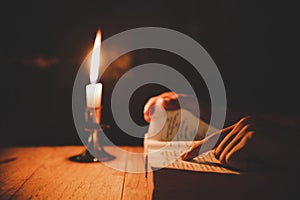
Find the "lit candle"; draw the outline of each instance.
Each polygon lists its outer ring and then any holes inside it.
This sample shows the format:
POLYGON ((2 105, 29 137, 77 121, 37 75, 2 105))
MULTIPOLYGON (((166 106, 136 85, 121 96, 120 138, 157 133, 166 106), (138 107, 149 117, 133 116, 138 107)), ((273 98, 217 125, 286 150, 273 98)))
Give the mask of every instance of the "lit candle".
POLYGON ((102 31, 98 30, 94 44, 91 61, 90 70, 90 82, 91 83, 86 86, 86 106, 89 108, 99 108, 99 110, 101 106, 102 92, 102 83, 96 83, 98 78, 99 69, 100 61, 101 38, 101 32, 102 31))

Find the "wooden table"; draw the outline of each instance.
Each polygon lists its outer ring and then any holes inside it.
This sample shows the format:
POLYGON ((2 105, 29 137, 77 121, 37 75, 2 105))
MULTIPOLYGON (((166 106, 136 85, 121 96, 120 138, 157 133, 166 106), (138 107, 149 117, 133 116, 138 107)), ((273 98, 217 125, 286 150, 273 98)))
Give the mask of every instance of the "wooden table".
MULTIPOLYGON (((113 199, 111 200, 120 199, 150 199, 147 186, 147 181, 144 173, 126 173, 125 169, 144 167, 144 161, 141 156, 140 158, 122 156, 117 159, 121 159, 120 166, 124 171, 115 170, 102 163, 82 163, 72 162, 68 160, 69 157, 80 153, 85 149, 81 146, 63 146, 53 147, 14 147, 0 148, 0 199, 113 199)), ((128 151, 143 152, 143 147, 120 147, 128 151)), ((114 147, 106 147, 108 152, 113 151, 114 147)))
POLYGON ((205 199, 245 199, 247 196, 249 200, 258 197, 269 197, 264 199, 280 199, 291 198, 296 195, 299 196, 298 191, 298 184, 293 184, 298 182, 300 176, 298 171, 292 171, 289 175, 278 173, 274 176, 268 173, 264 176, 256 175, 247 177, 243 176, 233 177, 204 173, 181 172, 172 170, 164 169, 148 174, 148 182, 144 173, 130 173, 125 171, 143 171, 144 167, 143 147, 104 147, 110 153, 116 156, 116 148, 132 152, 141 153, 136 156, 129 154, 122 155, 118 154, 117 159, 109 162, 113 162, 117 163, 117 168, 123 170, 117 170, 107 166, 108 162, 103 163, 80 163, 69 161, 68 158, 80 153, 85 149, 81 146, 52 146, 47 147, 14 147, 0 148, 0 200, 9 199, 98 199, 109 199, 116 200, 123 199, 146 200, 151 199, 153 194, 154 199, 199 199, 199 195, 205 199), (195 187, 190 190, 186 190, 186 185, 191 185, 195 187), (212 198, 212 192, 220 197, 216 198, 212 198))

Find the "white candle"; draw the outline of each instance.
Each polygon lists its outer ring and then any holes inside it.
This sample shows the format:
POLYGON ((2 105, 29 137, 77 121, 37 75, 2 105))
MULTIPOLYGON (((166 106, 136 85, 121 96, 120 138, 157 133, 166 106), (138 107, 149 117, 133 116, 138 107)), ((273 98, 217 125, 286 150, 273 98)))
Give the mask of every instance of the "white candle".
POLYGON ((99 108, 101 107, 102 89, 102 84, 100 83, 94 83, 86 86, 86 104, 88 108, 99 108))
POLYGON ((92 54, 90 69, 90 80, 91 84, 86 85, 86 106, 89 108, 100 108, 101 106, 102 92, 102 83, 96 83, 98 78, 99 69, 100 61, 100 57, 101 37, 101 33, 98 29, 96 37, 92 54))

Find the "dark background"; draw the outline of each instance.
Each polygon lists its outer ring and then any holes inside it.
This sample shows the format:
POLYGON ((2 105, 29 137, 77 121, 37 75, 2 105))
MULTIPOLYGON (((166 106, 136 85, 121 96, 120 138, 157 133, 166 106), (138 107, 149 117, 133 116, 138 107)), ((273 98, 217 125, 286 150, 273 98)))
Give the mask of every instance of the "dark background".
MULTIPOLYGON (((251 110, 257 112, 295 116, 299 115, 298 80, 298 46, 296 29, 299 25, 296 6, 285 2, 263 1, 215 0, 211 1, 67 1, 12 1, 1 5, 0 57, 1 77, 1 134, 0 145, 55 145, 82 144, 74 127, 71 107, 73 82, 80 65, 91 49, 94 41, 95 34, 98 28, 103 31, 103 40, 122 31, 134 28, 150 26, 170 28, 182 32, 199 42, 209 53, 217 65, 222 75, 226 89, 229 107, 251 110)), ((119 130, 112 118, 109 107, 111 90, 119 77, 129 69, 140 64, 151 62, 159 62, 173 67, 188 77, 200 97, 209 101, 205 85, 185 60, 173 54, 159 50, 140 50, 124 55, 114 62, 105 73, 102 81, 105 88, 103 92, 103 122, 113 125, 107 135, 116 144, 141 145, 141 139, 133 138, 119 130)), ((157 94, 167 89, 157 85, 147 85, 134 92, 130 106, 132 118, 140 125, 145 125, 142 114, 143 105, 150 96, 157 94)))

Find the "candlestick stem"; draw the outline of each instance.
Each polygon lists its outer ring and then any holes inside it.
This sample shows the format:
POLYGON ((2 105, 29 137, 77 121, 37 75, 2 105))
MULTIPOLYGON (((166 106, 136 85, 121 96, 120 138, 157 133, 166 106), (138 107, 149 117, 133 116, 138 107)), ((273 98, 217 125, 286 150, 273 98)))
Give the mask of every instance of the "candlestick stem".
POLYGON ((86 148, 83 153, 70 157, 71 162, 72 161, 81 162, 102 162, 111 160, 115 158, 115 157, 106 152, 100 140, 99 139, 100 134, 104 134, 103 130, 109 128, 109 126, 108 125, 100 124, 101 122, 101 108, 87 108, 85 112, 85 117, 86 125, 85 132, 86 130, 89 134, 87 143, 86 148))

